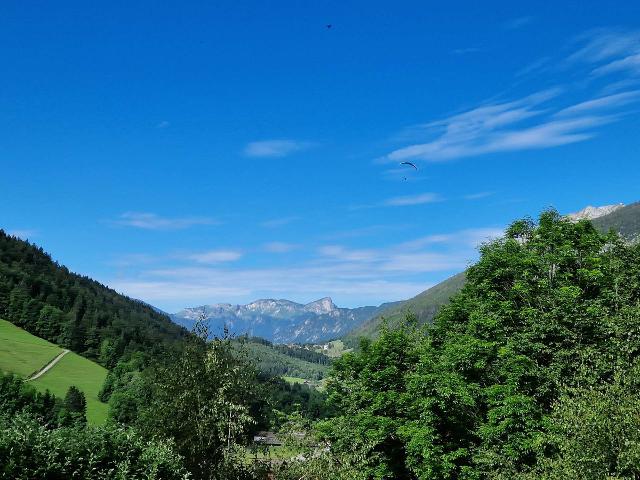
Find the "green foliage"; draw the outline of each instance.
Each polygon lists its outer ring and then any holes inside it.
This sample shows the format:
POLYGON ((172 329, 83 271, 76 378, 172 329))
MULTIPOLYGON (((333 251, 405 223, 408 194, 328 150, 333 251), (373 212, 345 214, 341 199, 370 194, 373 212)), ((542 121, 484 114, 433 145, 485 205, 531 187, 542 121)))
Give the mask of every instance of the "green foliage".
POLYGON ((87 421, 86 416, 86 400, 84 395, 76 386, 71 386, 68 390, 63 402, 58 419, 58 424, 61 426, 86 425, 87 421))
POLYGON ((361 473, 352 469, 353 459, 348 455, 338 456, 332 453, 327 443, 319 436, 312 423, 300 412, 293 412, 281 418, 281 427, 278 433, 278 437, 283 443, 283 450, 290 453, 282 461, 274 462, 270 468, 272 476, 275 480, 322 480, 326 479, 337 480, 356 480, 365 478, 361 473))
POLYGON ((12 417, 0 416, 0 479, 15 480, 54 479, 77 479, 175 480, 189 478, 179 455, 176 454, 172 444, 166 441, 146 441, 131 430, 113 427, 66 428, 46 429, 36 420, 25 414, 20 414, 12 417))
POLYGON ((358 353, 348 353, 336 360, 327 387, 330 402, 340 414, 320 426, 320 430, 331 445, 334 452, 349 456, 352 460, 354 478, 373 479, 396 478, 409 478, 409 474, 405 446, 402 439, 402 434, 407 412, 413 400, 409 395, 406 376, 418 361, 418 345, 419 331, 414 328, 415 319, 410 319, 404 328, 392 330, 384 327, 377 341, 362 341, 358 353))
POLYGON ((34 388, 27 384, 19 377, 12 374, 2 374, 0 371, 0 412, 4 415, 9 416, 21 413, 27 413, 39 419, 44 425, 55 426, 61 406, 55 397, 47 391, 43 393, 37 392, 34 388))
POLYGON ((188 468, 197 479, 215 479, 242 478, 244 474, 240 460, 241 452, 239 445, 255 421, 251 414, 251 406, 256 400, 253 396, 257 394, 256 373, 246 358, 240 355, 239 348, 228 338, 216 338, 207 342, 209 332, 203 324, 198 324, 193 336, 187 340, 183 351, 164 364, 145 371, 147 387, 149 391, 149 403, 142 408, 138 426, 148 437, 169 438, 174 440, 179 453, 183 455, 188 468))
POLYGON ((595 480, 604 478, 627 479, 640 478, 640 398, 637 394, 640 390, 640 369, 637 364, 634 368, 616 373, 614 381, 597 387, 580 387, 568 389, 557 404, 550 422, 550 433, 544 446, 547 450, 557 452, 549 459, 545 459, 531 477, 554 479, 577 478, 588 480, 595 480))
POLYGON ((155 311, 146 304, 123 296, 91 279, 72 273, 66 268, 57 264, 41 249, 27 242, 11 236, 0 230, 0 318, 4 318, 33 334, 70 349, 109 368, 115 366, 119 359, 128 358, 133 352, 143 352, 148 355, 159 356, 186 333, 182 328, 172 323, 168 317, 155 311))
MULTIPOLYGON (((525 219, 511 225, 504 238, 481 247, 481 260, 467 271, 467 284, 440 312, 425 336, 411 334, 411 329, 384 330, 377 340, 363 344, 359 353, 345 355, 335 363, 328 385, 329 397, 337 409, 338 415, 323 427, 336 454, 358 451, 364 460, 356 469, 368 478, 462 479, 501 478, 533 475, 560 450, 564 464, 577 469, 579 455, 567 458, 567 452, 587 441, 568 437, 572 420, 583 421, 602 436, 602 443, 592 445, 600 453, 612 448, 610 455, 628 466, 635 458, 635 434, 631 434, 635 408, 630 396, 625 402, 609 384, 617 371, 628 369, 640 352, 640 247, 625 244, 614 234, 602 235, 587 221, 571 223, 554 212, 544 212, 537 223, 525 219), (596 395, 610 395, 624 406, 613 415, 614 429, 603 416, 606 404, 613 408, 614 400, 598 400, 596 395), (569 443, 559 442, 551 433, 554 418, 569 443), (618 444, 630 443, 624 452, 611 443, 616 435, 618 444)), ((583 465, 580 475, 569 478, 601 478, 593 466, 583 465)), ((634 470, 612 469, 610 460, 603 469, 626 478, 634 470)))
POLYGON ((98 364, 76 354, 70 351, 63 357, 49 370, 39 378, 30 382, 36 388, 41 391, 49 390, 59 398, 64 398, 70 386, 75 386, 84 394, 87 404, 87 420, 93 424, 103 424, 107 416, 108 406, 99 400, 98 395, 108 371, 98 364))
POLYGON ((248 344, 257 344, 270 347, 275 351, 293 358, 297 358, 308 362, 323 365, 330 365, 332 359, 320 352, 317 352, 307 346, 293 345, 275 344, 267 340, 257 337, 240 337, 240 340, 248 344))

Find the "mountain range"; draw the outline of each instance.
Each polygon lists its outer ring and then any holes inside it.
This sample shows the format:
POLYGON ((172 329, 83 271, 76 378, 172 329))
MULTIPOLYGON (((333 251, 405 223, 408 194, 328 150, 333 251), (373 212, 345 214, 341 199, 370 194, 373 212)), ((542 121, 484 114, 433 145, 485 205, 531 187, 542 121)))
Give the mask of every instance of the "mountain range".
POLYGON ((260 299, 245 305, 235 305, 223 303, 187 308, 170 316, 173 321, 187 328, 191 328, 198 319, 202 318, 209 323, 213 334, 220 334, 226 325, 229 332, 235 335, 246 335, 260 337, 276 343, 320 343, 343 336, 371 318, 394 305, 389 303, 378 306, 368 306, 351 309, 337 307, 329 296, 306 304, 302 304, 283 299, 260 299))

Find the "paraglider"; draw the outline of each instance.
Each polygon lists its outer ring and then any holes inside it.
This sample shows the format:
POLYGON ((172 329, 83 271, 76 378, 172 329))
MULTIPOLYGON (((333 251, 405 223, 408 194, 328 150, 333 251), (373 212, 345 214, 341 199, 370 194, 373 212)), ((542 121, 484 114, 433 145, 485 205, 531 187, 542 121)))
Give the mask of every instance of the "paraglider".
MULTIPOLYGON (((401 162, 400 165, 406 165, 412 167, 417 171, 418 170, 417 166, 414 163, 406 161, 405 162, 401 162)), ((405 176, 404 178, 405 182, 407 179, 405 176)))
POLYGON ((407 165, 412 167, 417 171, 418 169, 416 165, 411 162, 405 162, 407 161, 399 163, 402 165, 407 165))

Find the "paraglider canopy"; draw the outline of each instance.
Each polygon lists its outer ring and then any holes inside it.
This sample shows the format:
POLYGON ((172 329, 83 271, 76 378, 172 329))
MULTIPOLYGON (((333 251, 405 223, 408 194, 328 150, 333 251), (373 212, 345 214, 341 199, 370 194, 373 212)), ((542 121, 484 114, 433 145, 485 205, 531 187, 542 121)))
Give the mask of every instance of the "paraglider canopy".
POLYGON ((411 162, 402 162, 399 164, 403 165, 407 165, 412 167, 417 171, 418 169, 416 165, 411 162))

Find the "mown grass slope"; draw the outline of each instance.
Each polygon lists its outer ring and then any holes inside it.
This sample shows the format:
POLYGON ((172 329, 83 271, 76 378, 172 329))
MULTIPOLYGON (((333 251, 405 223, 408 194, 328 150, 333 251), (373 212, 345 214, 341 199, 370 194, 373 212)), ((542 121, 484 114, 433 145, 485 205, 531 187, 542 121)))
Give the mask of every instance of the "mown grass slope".
POLYGON ((87 402, 87 418, 90 423, 96 424, 103 423, 106 419, 109 406, 98 399, 98 394, 103 384, 108 371, 103 367, 70 351, 50 370, 36 380, 29 382, 42 391, 48 390, 62 399, 70 386, 74 385, 84 392, 87 402))
POLYGON ((4 320, 0 320, 0 370, 17 374, 24 377, 28 377, 35 373, 48 363, 63 351, 61 348, 45 340, 30 334, 9 322, 4 320))
MULTIPOLYGON (((37 379, 29 383, 42 392, 48 390, 59 398, 64 398, 69 387, 74 385, 84 392, 87 402, 87 420, 93 424, 100 424, 106 420, 108 405, 99 401, 97 397, 108 371, 101 366, 70 351, 56 363, 52 368, 37 379)), ((4 320, 0 320, 0 370, 13 373, 27 378, 42 368, 63 351, 61 348, 29 333, 4 320)))

